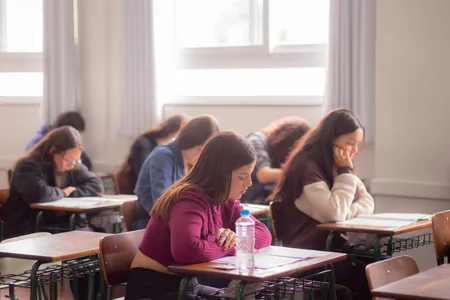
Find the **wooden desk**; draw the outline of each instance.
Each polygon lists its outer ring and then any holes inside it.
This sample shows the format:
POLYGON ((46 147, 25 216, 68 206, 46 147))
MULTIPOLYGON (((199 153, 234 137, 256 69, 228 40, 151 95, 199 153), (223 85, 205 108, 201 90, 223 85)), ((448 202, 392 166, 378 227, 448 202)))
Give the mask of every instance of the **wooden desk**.
POLYGON ((71 259, 79 257, 97 254, 99 253, 99 241, 101 238, 111 234, 85 231, 72 231, 46 236, 0 244, 0 257, 6 257, 22 259, 37 260, 46 263, 71 259))
POLYGON ((268 214, 270 211, 269 205, 260 205, 256 204, 242 203, 242 207, 249 210, 251 215, 256 216, 254 217, 266 214, 268 214))
MULTIPOLYGON (((340 232, 342 233, 347 232, 373 234, 374 235, 373 244, 373 258, 378 261, 381 257, 382 246, 380 241, 383 237, 387 238, 386 251, 386 255, 391 256, 396 248, 394 244, 395 242, 393 238, 396 235, 407 233, 427 228, 431 228, 431 220, 418 221, 418 222, 395 228, 391 227, 372 226, 364 225, 354 225, 334 223, 321 224, 317 226, 318 229, 330 231, 326 243, 326 251, 333 251, 332 246, 335 232, 340 232)), ((404 244, 408 244, 407 249, 417 248, 418 246, 431 243, 431 232, 420 236, 402 240, 399 240, 400 245, 404 244)))
POLYGON ((82 197, 78 198, 74 197, 65 198, 56 201, 43 203, 34 203, 30 205, 30 208, 38 210, 47 210, 60 211, 80 213, 84 213, 92 211, 111 209, 115 209, 120 208, 123 203, 131 201, 137 201, 137 196, 133 195, 104 195, 101 197, 82 197))
POLYGON ((403 279, 386 285, 372 290, 372 295, 375 297, 379 297, 395 299, 422 300, 450 300, 450 264, 445 264, 403 279))
POLYGON ((388 227, 375 226, 359 225, 353 225, 333 223, 321 224, 316 227, 319 229, 333 231, 341 232, 345 232, 366 233, 375 234, 381 236, 391 236, 410 232, 422 229, 431 227, 431 220, 425 220, 421 221, 396 228, 388 227))
POLYGON ((103 237, 110 234, 104 233, 77 231, 72 231, 63 233, 23 240, 0 244, 0 257, 4 257, 24 259, 34 260, 38 261, 33 266, 30 273, 31 290, 30 295, 31 300, 37 299, 38 278, 37 275, 40 265, 46 263, 74 259, 92 255, 97 255, 99 252, 99 240, 103 237))
MULTIPOLYGON (((200 276, 213 277, 231 280, 240 280, 243 288, 239 289, 242 294, 244 286, 248 282, 262 282, 301 273, 329 265, 346 259, 346 254, 329 252, 329 254, 327 255, 311 258, 291 264, 285 265, 278 267, 267 269, 257 269, 250 273, 241 274, 236 270, 222 270, 213 267, 219 263, 210 262, 184 266, 168 266, 169 271, 185 276, 184 280, 184 285, 189 277, 200 276)), ((243 299, 243 295, 236 294, 237 299, 243 299)), ((334 276, 331 271, 332 277, 332 284, 334 284, 334 276)), ((184 290, 180 285, 180 292, 184 290)), ((277 247, 271 246, 275 248, 281 248, 277 247)))

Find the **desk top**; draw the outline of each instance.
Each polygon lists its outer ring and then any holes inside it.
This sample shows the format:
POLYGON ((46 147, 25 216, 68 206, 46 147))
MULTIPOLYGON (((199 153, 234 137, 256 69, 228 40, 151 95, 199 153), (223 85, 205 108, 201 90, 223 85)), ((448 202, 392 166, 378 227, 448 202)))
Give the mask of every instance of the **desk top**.
POLYGON ((354 225, 334 223, 321 224, 317 226, 318 229, 325 230, 342 232, 346 232, 369 233, 376 234, 382 236, 391 236, 410 232, 422 229, 431 227, 431 220, 425 220, 423 221, 418 221, 418 222, 395 228, 391 227, 372 226, 366 225, 354 225))
POLYGON ((241 204, 244 209, 248 209, 253 216, 257 216, 269 213, 270 209, 269 205, 250 204, 248 203, 241 203, 241 204))
POLYGON ((450 264, 443 264, 445 265, 438 266, 417 274, 394 282, 372 290, 372 296, 379 297, 396 299, 403 300, 401 299, 420 300, 450 300, 450 293, 449 289, 450 283, 450 264))
POLYGON ((15 241, 0 244, 0 257, 6 257, 23 259, 36 260, 44 262, 53 262, 77 258, 90 255, 99 254, 99 241, 101 238, 110 234, 104 233, 81 231, 71 231, 52 235, 51 235, 15 241))
POLYGON ((230 270, 226 270, 214 268, 214 266, 221 265, 220 263, 210 262, 184 266, 169 266, 169 271, 182 275, 202 276, 206 276, 234 280, 241 280, 249 282, 260 282, 300 273, 310 270, 322 267, 326 265, 341 261, 346 259, 346 254, 340 253, 326 252, 330 254, 326 255, 307 259, 290 264, 268 269, 257 269, 251 273, 239 274, 236 269, 230 270))
POLYGON ((138 196, 132 195, 104 195, 101 197, 71 197, 65 198, 51 202, 39 203, 34 203, 30 205, 30 208, 40 210, 51 210, 56 211, 75 212, 82 213, 90 211, 120 208, 123 203, 130 201, 136 201, 138 196))

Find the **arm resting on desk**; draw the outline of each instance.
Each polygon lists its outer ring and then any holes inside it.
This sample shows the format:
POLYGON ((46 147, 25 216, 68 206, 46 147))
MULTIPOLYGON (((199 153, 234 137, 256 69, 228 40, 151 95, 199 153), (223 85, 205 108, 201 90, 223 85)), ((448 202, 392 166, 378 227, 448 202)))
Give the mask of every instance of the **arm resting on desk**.
POLYGON ((170 226, 171 251, 173 257, 177 263, 185 265, 211 261, 234 253, 234 247, 226 250, 219 246, 215 238, 215 232, 208 232, 206 236, 202 236, 203 226, 208 226, 207 210, 206 204, 204 204, 199 201, 184 201, 181 197, 172 207, 170 215, 169 228, 170 226))
POLYGON ((14 179, 13 184, 15 189, 21 194, 23 199, 30 204, 35 203, 39 203, 50 202, 62 199, 65 195, 63 191, 60 188, 48 185, 44 177, 44 173, 41 166, 38 165, 32 161, 27 160, 23 160, 18 163, 14 172, 14 179))
POLYGON ((365 214, 372 214, 374 211, 374 200, 372 196, 368 193, 365 186, 362 181, 358 178, 357 189, 355 197, 355 199, 351 205, 350 210, 348 217, 348 219, 349 219, 365 214))
POLYGON ((101 196, 104 192, 104 188, 101 179, 95 176, 95 174, 89 171, 86 166, 80 164, 80 167, 71 171, 71 181, 69 185, 71 185, 76 188, 70 195, 70 197, 80 197, 97 196, 101 196))

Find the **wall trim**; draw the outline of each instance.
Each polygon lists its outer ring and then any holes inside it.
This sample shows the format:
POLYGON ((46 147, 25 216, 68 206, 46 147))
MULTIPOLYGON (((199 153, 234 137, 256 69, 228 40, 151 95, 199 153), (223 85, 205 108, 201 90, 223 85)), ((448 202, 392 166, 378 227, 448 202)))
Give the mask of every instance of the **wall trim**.
POLYGON ((370 184, 370 191, 373 196, 386 196, 408 198, 431 199, 450 200, 450 185, 441 184, 429 182, 410 181, 386 178, 372 178, 370 184))

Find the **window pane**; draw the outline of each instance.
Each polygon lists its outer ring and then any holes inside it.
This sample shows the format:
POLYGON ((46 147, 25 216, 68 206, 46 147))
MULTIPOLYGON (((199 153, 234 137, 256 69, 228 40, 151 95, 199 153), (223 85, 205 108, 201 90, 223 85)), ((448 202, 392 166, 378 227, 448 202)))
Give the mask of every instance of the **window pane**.
POLYGON ((35 72, 37 73, 25 73, 18 72, 14 73, 0 73, 0 96, 19 97, 38 97, 43 96, 43 73, 35 72))
POLYGON ((329 0, 272 0, 270 3, 270 9, 272 41, 274 45, 294 45, 317 44, 324 44, 328 43, 329 21, 329 0))
POLYGON ((177 0, 176 5, 176 27, 178 43, 180 47, 212 47, 235 46, 244 46, 261 44, 262 34, 262 0, 177 0))
POLYGON ((288 96, 323 96, 325 85, 325 68, 300 68, 278 69, 272 69, 203 69, 179 70, 179 84, 182 96, 288 96))
POLYGON ((43 44, 43 4, 42 0, 3 0, 5 5, 3 12, 3 15, 0 11, 0 24, 0 51, 15 52, 41 52, 43 44))

